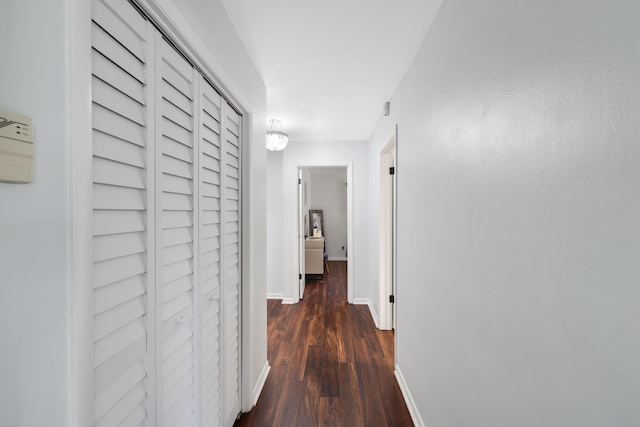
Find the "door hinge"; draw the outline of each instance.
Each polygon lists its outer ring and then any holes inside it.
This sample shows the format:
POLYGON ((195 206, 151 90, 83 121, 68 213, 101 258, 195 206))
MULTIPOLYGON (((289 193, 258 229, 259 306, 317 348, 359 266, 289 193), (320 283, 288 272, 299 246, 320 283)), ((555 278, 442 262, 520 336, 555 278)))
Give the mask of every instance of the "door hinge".
POLYGON ((395 299, 394 295, 390 295, 389 298, 389 302, 391 303, 395 303, 395 299))
POLYGON ((391 175, 395 175, 395 167, 390 167, 389 170, 389 174, 391 175))
POLYGON ((299 276, 299 280, 303 279, 302 278, 302 274, 300 272, 299 276))
POLYGON ((298 178, 298 184, 300 185, 302 183, 301 178, 298 178))

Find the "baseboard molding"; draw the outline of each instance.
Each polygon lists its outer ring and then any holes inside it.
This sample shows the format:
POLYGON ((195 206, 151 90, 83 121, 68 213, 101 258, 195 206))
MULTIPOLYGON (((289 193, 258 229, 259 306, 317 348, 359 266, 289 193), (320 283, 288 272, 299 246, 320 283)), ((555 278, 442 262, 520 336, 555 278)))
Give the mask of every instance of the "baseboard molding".
POLYGON ((263 388, 265 384, 271 368, 268 361, 266 361, 262 371, 255 386, 253 390, 253 395, 252 406, 256 405, 261 393, 263 388))
POLYGON ((299 303, 299 300, 296 298, 282 298, 282 304, 295 304, 299 303))
POLYGON ((267 293, 267 299, 284 299, 284 294, 282 293, 267 293))
POLYGON ((379 329, 379 324, 380 326, 379 319, 377 313, 374 308, 372 302, 369 298, 354 298, 353 303, 355 305, 366 305, 368 306, 376 327, 377 328, 379 329))
POLYGON ((328 261, 348 261, 348 258, 346 257, 328 257, 328 261))
POLYGON ((422 419, 411 394, 408 388, 407 384, 399 366, 396 363, 395 370, 395 375, 398 383, 406 404, 409 411, 414 424, 417 427, 426 427, 422 419))

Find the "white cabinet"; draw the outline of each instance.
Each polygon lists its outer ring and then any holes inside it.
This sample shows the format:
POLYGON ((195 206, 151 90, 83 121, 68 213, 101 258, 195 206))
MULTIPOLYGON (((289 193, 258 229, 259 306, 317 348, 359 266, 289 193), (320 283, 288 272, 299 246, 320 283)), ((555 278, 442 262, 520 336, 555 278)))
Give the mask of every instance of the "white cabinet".
POLYGON ((324 237, 310 237, 305 240, 305 274, 324 274, 324 237))

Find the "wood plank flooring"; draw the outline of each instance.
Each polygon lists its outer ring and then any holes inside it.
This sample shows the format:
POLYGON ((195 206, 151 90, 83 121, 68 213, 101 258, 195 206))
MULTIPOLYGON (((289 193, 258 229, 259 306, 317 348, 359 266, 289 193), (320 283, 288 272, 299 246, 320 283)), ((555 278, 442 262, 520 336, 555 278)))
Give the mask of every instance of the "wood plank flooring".
POLYGON ((330 274, 324 275, 324 280, 308 281, 303 301, 295 305, 283 305, 280 300, 268 300, 268 359, 272 368, 258 403, 251 412, 242 415, 234 426, 409 426, 413 425, 393 372, 393 332, 377 330, 367 306, 347 305, 346 278, 346 262, 330 262, 330 274))

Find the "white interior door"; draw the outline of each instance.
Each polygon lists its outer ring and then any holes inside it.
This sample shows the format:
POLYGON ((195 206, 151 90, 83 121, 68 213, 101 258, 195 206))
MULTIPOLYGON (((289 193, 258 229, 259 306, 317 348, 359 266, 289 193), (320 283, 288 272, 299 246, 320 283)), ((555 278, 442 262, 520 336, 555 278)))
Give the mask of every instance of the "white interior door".
POLYGON ((305 265, 305 232, 304 209, 305 203, 303 191, 303 172, 301 168, 298 172, 298 238, 299 244, 298 248, 299 270, 299 299, 303 299, 306 284, 305 273, 306 270, 305 265))
POLYGON ((149 389, 149 383, 153 381, 154 309, 147 301, 154 300, 154 289, 148 285, 154 281, 155 259, 153 240, 153 210, 148 210, 153 168, 147 161, 153 147, 153 128, 148 127, 148 115, 153 113, 153 105, 148 104, 149 95, 153 90, 149 69, 149 58, 153 58, 154 28, 125 1, 109 1, 107 6, 102 1, 93 1, 92 41, 93 206, 94 238, 94 358, 95 426, 154 424, 154 418, 147 415, 154 405, 154 391, 149 389))
POLYGON ((379 267, 380 329, 389 330, 394 329, 396 308, 395 300, 396 296, 395 281, 395 217, 396 163, 395 159, 396 143, 396 138, 395 134, 380 153, 379 186, 379 267))
POLYGON ((157 425, 194 425, 195 403, 195 346, 194 342, 195 312, 195 287, 198 283, 196 250, 194 238, 198 221, 198 211, 194 173, 197 169, 194 148, 196 144, 196 74, 192 66, 163 38, 157 44, 156 67, 156 81, 158 109, 156 116, 157 135, 156 144, 156 224, 157 270, 156 282, 157 294, 157 327, 159 332, 157 354, 158 414, 157 425))
POLYGON ((200 249, 201 259, 200 266, 201 329, 202 333, 201 352, 202 373, 201 377, 202 401, 202 425, 208 427, 220 426, 222 422, 222 412, 221 403, 222 397, 221 346, 222 334, 221 305, 222 287, 221 269, 222 249, 221 223, 222 139, 222 99, 212 86, 201 78, 200 165, 200 249))
POLYGON ((240 116, 225 102, 224 111, 224 116, 223 175, 223 204, 222 209, 223 223, 223 269, 224 273, 223 282, 223 325, 224 335, 222 341, 224 352, 223 364, 224 368, 223 377, 223 401, 225 426, 232 426, 240 411, 240 336, 241 302, 240 284, 241 278, 241 262, 240 251, 241 233, 240 220, 241 216, 240 181, 241 172, 240 153, 240 116))

